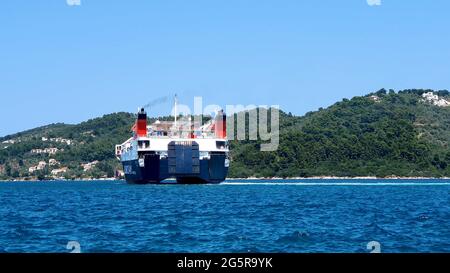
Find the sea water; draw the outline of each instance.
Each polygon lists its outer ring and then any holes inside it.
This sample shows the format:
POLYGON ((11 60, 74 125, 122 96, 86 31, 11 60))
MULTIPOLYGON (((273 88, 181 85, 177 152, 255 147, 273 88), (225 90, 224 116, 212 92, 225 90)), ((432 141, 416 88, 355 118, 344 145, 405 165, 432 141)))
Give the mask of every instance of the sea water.
POLYGON ((240 253, 271 252, 340 252, 363 253, 370 252, 370 242, 375 242, 381 252, 450 252, 450 181, 446 180, 277 180, 273 181, 235 180, 218 185, 128 185, 124 181, 56 182, 0 182, 0 252, 70 252, 72 248, 83 253, 110 252, 205 252, 209 253, 226 252, 240 253))

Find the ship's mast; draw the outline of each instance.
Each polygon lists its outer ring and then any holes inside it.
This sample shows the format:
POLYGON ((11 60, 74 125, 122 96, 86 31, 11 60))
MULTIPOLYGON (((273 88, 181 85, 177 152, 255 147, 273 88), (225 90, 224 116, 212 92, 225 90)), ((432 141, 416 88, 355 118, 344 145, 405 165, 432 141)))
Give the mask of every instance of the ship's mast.
POLYGON ((178 132, 177 125, 177 107, 178 101, 177 96, 175 93, 174 104, 174 116, 175 120, 174 121, 175 128, 178 132))

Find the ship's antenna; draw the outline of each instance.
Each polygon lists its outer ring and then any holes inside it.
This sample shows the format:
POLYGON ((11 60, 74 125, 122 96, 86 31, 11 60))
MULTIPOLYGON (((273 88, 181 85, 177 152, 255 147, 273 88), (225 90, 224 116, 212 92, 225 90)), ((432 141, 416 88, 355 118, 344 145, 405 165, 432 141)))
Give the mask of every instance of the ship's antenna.
POLYGON ((174 123, 176 131, 177 129, 177 105, 178 103, 177 94, 175 94, 174 103, 174 110, 175 121, 174 123))

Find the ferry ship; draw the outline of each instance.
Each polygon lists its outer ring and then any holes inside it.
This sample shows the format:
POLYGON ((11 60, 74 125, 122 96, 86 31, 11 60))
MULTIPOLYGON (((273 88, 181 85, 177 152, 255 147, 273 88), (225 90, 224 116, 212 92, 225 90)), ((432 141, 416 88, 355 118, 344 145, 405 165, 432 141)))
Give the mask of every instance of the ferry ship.
POLYGON ((157 120, 148 127, 147 114, 144 108, 139 109, 136 122, 132 129, 134 135, 122 144, 116 145, 115 154, 122 164, 126 181, 132 184, 166 183, 169 179, 181 184, 197 184, 220 183, 226 179, 230 163, 229 156, 229 147, 226 135, 226 116, 223 111, 219 111, 216 116, 204 125, 196 124, 191 120, 185 121, 177 121, 176 106, 175 101, 175 113, 174 121, 163 121, 157 120))

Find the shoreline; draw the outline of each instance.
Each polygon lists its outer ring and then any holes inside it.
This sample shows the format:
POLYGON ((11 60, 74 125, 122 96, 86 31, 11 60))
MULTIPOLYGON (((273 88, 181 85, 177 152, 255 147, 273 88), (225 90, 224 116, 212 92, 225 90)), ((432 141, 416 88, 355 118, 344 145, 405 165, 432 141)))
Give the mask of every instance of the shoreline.
MULTIPOLYGON (((243 178, 228 178, 224 181, 237 181, 235 180, 244 181, 254 181, 258 180, 265 181, 294 180, 344 180, 407 180, 450 180, 450 177, 398 177, 394 176, 390 177, 373 177, 369 176, 353 177, 344 177, 322 176, 318 176, 314 177, 295 177, 285 178, 279 177, 259 178, 255 177, 243 178)), ((99 179, 63 179, 41 180, 24 179, 6 180, 0 180, 0 184, 2 182, 81 182, 104 181, 125 181, 125 179, 111 178, 101 178, 99 179)), ((166 181, 170 181, 175 179, 169 179, 166 181)))
POLYGON ((356 177, 346 177, 324 176, 315 176, 313 177, 296 177, 284 178, 280 177, 258 178, 254 177, 244 178, 229 178, 226 180, 283 180, 449 180, 450 177, 399 177, 401 176, 379 177, 366 176, 356 177))

